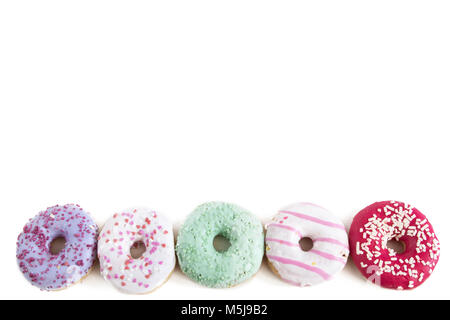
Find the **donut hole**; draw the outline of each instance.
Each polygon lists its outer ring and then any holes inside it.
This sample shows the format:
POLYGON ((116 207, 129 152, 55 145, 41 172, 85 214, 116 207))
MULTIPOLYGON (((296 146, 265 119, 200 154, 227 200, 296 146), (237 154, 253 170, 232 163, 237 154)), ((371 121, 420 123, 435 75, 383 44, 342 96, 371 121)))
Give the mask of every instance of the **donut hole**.
POLYGON ((133 259, 137 259, 141 258, 144 253, 145 253, 146 249, 145 243, 143 241, 139 240, 140 241, 135 241, 131 247, 130 248, 130 254, 133 259))
POLYGON ((57 255, 65 248, 66 244, 66 240, 64 237, 60 236, 55 238, 50 242, 49 249, 50 253, 53 255, 57 255))
POLYGON ((216 251, 221 253, 227 251, 231 245, 230 241, 225 237, 221 235, 217 235, 213 240, 213 245, 216 251))
POLYGON ((400 254, 404 253, 406 250, 406 246, 404 242, 405 241, 401 241, 394 239, 392 239, 387 241, 387 248, 388 248, 392 249, 395 253, 400 254))
POLYGON ((312 249, 314 244, 312 239, 308 237, 304 237, 299 240, 299 245, 302 250, 306 252, 311 250, 312 249))

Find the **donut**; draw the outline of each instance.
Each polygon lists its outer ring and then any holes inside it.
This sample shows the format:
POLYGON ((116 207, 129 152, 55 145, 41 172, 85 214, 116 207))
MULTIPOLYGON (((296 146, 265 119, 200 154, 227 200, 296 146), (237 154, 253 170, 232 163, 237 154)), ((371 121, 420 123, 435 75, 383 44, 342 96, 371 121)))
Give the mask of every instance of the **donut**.
POLYGON ((98 227, 87 213, 77 205, 69 204, 62 206, 56 205, 41 212, 27 223, 18 237, 16 256, 18 265, 27 280, 33 285, 43 290, 50 291, 63 289, 79 281, 86 276, 93 266, 96 255, 96 250, 98 227), (66 240, 64 248, 58 254, 52 254, 50 247, 53 240, 62 237, 66 240))
POLYGON ((414 207, 398 201, 384 201, 372 204, 363 209, 354 218, 349 233, 351 255, 356 266, 367 279, 385 288, 404 290, 412 289, 423 283, 430 275, 438 262, 440 253, 440 245, 432 226, 424 214, 414 207), (397 241, 403 245, 404 252, 399 252, 387 246, 389 241, 397 241))
POLYGON ((311 203, 302 202, 290 205, 278 211, 277 215, 266 226, 266 253, 271 269, 283 280, 293 285, 303 287, 315 285, 330 279, 344 268, 349 255, 348 237, 343 223, 326 209, 311 203), (312 242, 312 248, 305 252, 299 244, 302 238, 309 238, 312 242))
POLYGON ((176 252, 181 270, 192 280, 207 287, 220 288, 232 287, 253 276, 258 270, 261 264, 264 252, 264 238, 262 224, 249 211, 233 204, 221 202, 208 202, 197 207, 188 217, 180 229, 177 240, 176 252), (215 249, 213 243, 215 236, 221 236, 228 240, 230 245, 227 250, 220 252, 215 249))
POLYGON ((170 276, 175 266, 174 239, 172 225, 166 217, 155 211, 147 208, 132 208, 119 213, 115 213, 105 224, 99 236, 98 249, 98 256, 100 263, 100 272, 105 279, 122 292, 133 294, 149 293, 163 284, 170 276), (141 256, 133 258, 130 249, 139 245, 145 245, 145 250, 141 256))

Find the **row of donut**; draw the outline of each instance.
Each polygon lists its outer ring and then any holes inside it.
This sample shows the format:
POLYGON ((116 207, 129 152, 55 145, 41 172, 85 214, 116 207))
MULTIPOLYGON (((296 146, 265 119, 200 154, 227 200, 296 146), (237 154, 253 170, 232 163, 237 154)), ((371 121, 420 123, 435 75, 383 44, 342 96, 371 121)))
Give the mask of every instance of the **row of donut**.
POLYGON ((297 286, 311 286, 330 279, 344 268, 350 253, 357 267, 365 277, 383 287, 395 289, 411 289, 417 287, 429 277, 439 260, 440 246, 431 224, 421 212, 412 206, 396 201, 384 201, 372 204, 360 211, 354 218, 348 234, 344 225, 339 219, 323 207, 310 203, 296 203, 281 209, 265 227, 265 235, 261 222, 247 210, 233 204, 221 202, 208 202, 197 207, 188 217, 179 232, 175 248, 172 225, 166 217, 155 211, 145 208, 133 208, 113 215, 106 223, 100 232, 90 215, 77 205, 53 206, 41 212, 27 223, 18 237, 16 255, 19 268, 29 282, 43 290, 59 290, 78 282, 87 275, 98 257, 102 276, 119 290, 129 293, 147 293, 162 285, 169 277, 175 267, 177 255, 180 268, 191 279, 207 287, 224 288, 234 286, 251 277, 258 271, 265 253, 271 268, 284 281, 297 286), (65 246, 58 252, 53 254, 50 248, 52 242, 59 237, 65 238, 65 246), (218 235, 228 241, 229 248, 216 249, 213 242, 218 235), (395 250, 391 245, 391 241, 403 245, 402 250, 395 250), (305 239, 310 240, 310 248, 302 248, 301 242, 305 239), (141 256, 132 256, 136 248, 141 248, 141 256))

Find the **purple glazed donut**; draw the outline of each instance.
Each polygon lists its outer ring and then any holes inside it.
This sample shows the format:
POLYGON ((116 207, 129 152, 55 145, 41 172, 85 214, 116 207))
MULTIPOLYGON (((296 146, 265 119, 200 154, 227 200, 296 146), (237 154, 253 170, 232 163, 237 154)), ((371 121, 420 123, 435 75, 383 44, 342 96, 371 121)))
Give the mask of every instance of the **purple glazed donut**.
POLYGON ((18 237, 16 257, 20 269, 28 281, 43 290, 49 291, 63 289, 80 280, 90 271, 95 260, 96 254, 98 227, 87 213, 77 205, 70 204, 62 206, 55 206, 41 212, 27 223, 18 237), (52 254, 49 248, 53 240, 61 237, 65 239, 65 247, 57 254, 52 254))

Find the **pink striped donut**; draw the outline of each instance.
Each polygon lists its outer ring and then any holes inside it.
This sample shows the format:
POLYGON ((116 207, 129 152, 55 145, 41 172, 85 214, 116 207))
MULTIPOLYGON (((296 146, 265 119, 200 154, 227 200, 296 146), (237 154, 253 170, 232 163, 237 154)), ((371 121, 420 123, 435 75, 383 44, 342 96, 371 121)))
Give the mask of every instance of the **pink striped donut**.
POLYGON ((266 227, 266 255, 273 270, 285 281, 291 284, 303 287, 317 284, 330 279, 337 273, 341 271, 346 264, 349 254, 348 238, 346 230, 342 222, 327 210, 314 204, 308 203, 298 203, 282 208, 266 227), (302 238, 311 238, 314 247, 308 251, 303 251, 299 243, 302 238))

